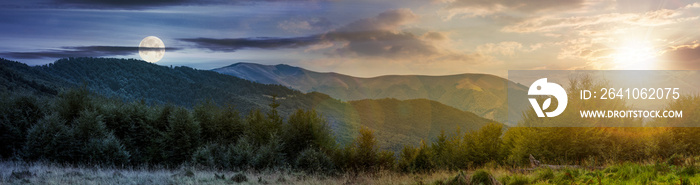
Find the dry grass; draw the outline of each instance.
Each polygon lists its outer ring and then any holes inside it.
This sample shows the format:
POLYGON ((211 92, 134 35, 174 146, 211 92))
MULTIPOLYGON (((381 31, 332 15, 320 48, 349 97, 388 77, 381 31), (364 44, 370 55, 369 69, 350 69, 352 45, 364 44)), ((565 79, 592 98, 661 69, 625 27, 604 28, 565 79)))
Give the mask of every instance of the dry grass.
POLYGON ((74 167, 45 163, 28 163, 12 161, 2 161, 0 165, 0 184, 227 184, 236 183, 231 179, 235 175, 241 173, 245 175, 248 180, 240 184, 370 184, 421 184, 433 182, 453 176, 455 172, 443 171, 427 174, 404 174, 388 171, 384 171, 374 174, 360 174, 356 175, 346 174, 333 176, 313 175, 283 170, 256 173, 251 171, 242 172, 218 171, 188 168, 184 167, 176 170, 162 169, 130 168, 125 169, 92 167, 74 167), (223 173, 225 179, 215 178, 223 173))

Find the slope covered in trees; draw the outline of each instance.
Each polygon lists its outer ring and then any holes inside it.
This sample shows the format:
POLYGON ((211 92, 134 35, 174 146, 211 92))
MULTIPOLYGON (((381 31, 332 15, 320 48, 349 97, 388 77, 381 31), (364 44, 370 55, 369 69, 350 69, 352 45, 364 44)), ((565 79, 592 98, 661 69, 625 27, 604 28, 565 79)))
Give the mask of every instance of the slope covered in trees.
MULTIPOLYGON (((212 101, 199 101, 191 108, 175 105, 149 104, 141 100, 129 101, 92 94, 87 87, 59 91, 57 96, 6 93, 0 99, 0 158, 30 161, 50 161, 67 164, 118 166, 140 166, 177 167, 184 164, 197 165, 218 169, 237 170, 253 169, 258 170, 288 168, 315 173, 340 172, 374 172, 384 169, 406 172, 429 172, 441 169, 466 169, 484 166, 489 163, 507 166, 528 166, 528 155, 533 155, 545 164, 580 164, 597 166, 628 161, 646 162, 667 160, 670 165, 684 164, 677 156, 694 156, 699 155, 700 131, 698 127, 512 127, 505 130, 502 124, 488 123, 476 130, 466 132, 444 129, 433 139, 421 141, 419 145, 405 144, 398 153, 381 148, 380 129, 361 127, 348 144, 342 145, 334 139, 332 128, 325 119, 314 110, 296 110, 287 117, 279 113, 281 101, 267 100, 267 110, 254 110, 244 115, 239 113, 235 107, 218 105, 212 101)), ((366 121, 368 126, 381 127, 379 120, 408 121, 409 115, 438 114, 426 110, 442 107, 427 100, 402 101, 387 99, 381 100, 352 102, 343 106, 354 115, 375 121, 366 121)), ((696 125, 700 117, 697 113, 700 96, 690 96, 675 100, 668 105, 669 109, 683 109, 688 111, 682 119, 658 118, 649 123, 658 126, 696 125)), ((626 107, 624 101, 578 103, 572 99, 571 104, 575 106, 595 106, 601 108, 626 107)), ((598 124, 595 120, 575 119, 575 115, 563 114, 558 122, 571 121, 581 124, 598 124)), ((586 84, 597 84, 584 78, 582 83, 575 83, 568 91, 575 91, 586 84)), ((533 112, 527 112, 522 125, 537 123, 539 119, 529 119, 533 112)), ((641 122, 634 119, 616 121, 632 126, 641 122)), ((453 110, 437 108, 436 111, 449 115, 453 110)), ((425 119, 429 116, 416 116, 415 119, 425 119)))
POLYGON ((522 111, 527 109, 529 105, 526 101, 515 102, 508 108, 507 96, 526 96, 527 87, 497 76, 486 74, 461 74, 441 76, 407 75, 392 75, 367 78, 361 78, 335 73, 321 73, 283 64, 277 65, 266 65, 247 63, 238 63, 228 66, 212 70, 214 71, 265 84, 277 84, 307 92, 320 92, 342 100, 351 101, 355 100, 393 98, 401 100, 416 99, 429 99, 462 110, 472 112, 482 117, 505 123, 511 118, 520 117, 522 111))
POLYGON ((357 112, 357 117, 362 126, 375 130, 382 131, 376 133, 379 142, 383 149, 398 151, 406 144, 412 144, 416 146, 426 138, 436 138, 444 130, 465 132, 476 130, 490 122, 494 121, 483 118, 469 112, 459 110, 455 108, 433 101, 422 99, 409 100, 385 99, 377 100, 365 100, 351 101, 350 103, 357 112))
POLYGON ((392 141, 381 143, 382 148, 391 148, 398 151, 403 144, 417 145, 421 139, 429 139, 436 136, 437 131, 422 132, 425 127, 452 130, 457 128, 468 129, 475 129, 483 125, 485 119, 470 119, 477 116, 465 111, 459 111, 439 103, 426 100, 389 101, 383 100, 365 100, 354 103, 343 102, 324 94, 315 92, 305 93, 278 85, 266 85, 206 70, 199 70, 186 67, 166 67, 138 60, 102 58, 66 58, 47 65, 32 67, 20 63, 1 59, 0 64, 2 75, 0 79, 8 82, 3 91, 14 93, 23 91, 46 96, 54 96, 63 89, 73 88, 85 86, 88 90, 102 96, 112 97, 128 101, 142 100, 149 105, 172 104, 190 109, 195 107, 198 102, 208 101, 217 106, 232 106, 246 116, 255 110, 269 111, 272 97, 276 95, 277 111, 283 118, 289 116, 298 109, 310 110, 314 109, 327 120, 338 141, 343 144, 349 144, 358 133, 359 128, 367 126, 377 130, 377 136, 380 141, 392 141), (388 104, 381 109, 382 116, 367 114, 367 103, 374 105, 388 104), (421 115, 404 114, 407 108, 417 111, 423 109, 436 114, 421 115), (374 127, 379 122, 386 123, 385 127, 374 127), (399 102, 402 106, 389 105, 399 102), (392 128, 405 128, 398 131, 392 128))

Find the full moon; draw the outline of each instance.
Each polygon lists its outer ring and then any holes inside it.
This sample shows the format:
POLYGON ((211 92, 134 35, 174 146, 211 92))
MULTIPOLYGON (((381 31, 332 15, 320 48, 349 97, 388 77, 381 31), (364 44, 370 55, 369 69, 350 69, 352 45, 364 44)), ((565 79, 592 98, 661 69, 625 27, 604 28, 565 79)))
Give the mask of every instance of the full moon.
POLYGON ((157 37, 153 36, 149 36, 147 37, 146 37, 140 42, 139 47, 139 54, 142 59, 148 62, 154 63, 157 62, 163 58, 165 51, 165 47, 163 41, 157 37))

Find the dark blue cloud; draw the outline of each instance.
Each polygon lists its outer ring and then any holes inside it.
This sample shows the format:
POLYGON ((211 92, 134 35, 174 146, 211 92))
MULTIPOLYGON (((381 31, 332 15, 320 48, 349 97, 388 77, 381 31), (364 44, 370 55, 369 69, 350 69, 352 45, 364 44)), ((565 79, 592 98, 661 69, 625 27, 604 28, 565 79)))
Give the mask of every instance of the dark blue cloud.
POLYGON ((27 0, 23 1, 17 1, 0 3, 0 7, 19 8, 67 8, 90 9, 132 9, 136 10, 141 9, 150 9, 167 6, 193 6, 216 5, 250 5, 262 2, 314 2, 311 0, 27 0))
POLYGON ((291 37, 287 38, 269 37, 237 38, 224 39, 210 38, 183 38, 177 40, 194 43, 198 47, 213 51, 226 52, 231 52, 246 48, 263 49, 298 48, 320 43, 343 42, 345 43, 338 48, 334 48, 327 52, 328 55, 343 56, 364 56, 394 58, 399 57, 432 56, 440 54, 434 43, 425 40, 419 36, 400 30, 400 26, 416 19, 417 16, 407 9, 399 9, 386 11, 374 17, 367 18, 358 20, 334 30, 321 34, 317 34, 301 37, 291 37))
MULTIPOLYGON (((39 51, 33 52, 4 52, 0 53, 0 56, 17 59, 31 59, 54 58, 62 58, 82 56, 87 57, 121 56, 135 54, 139 52, 139 50, 162 50, 163 48, 143 48, 137 47, 115 46, 79 46, 77 47, 64 47, 60 49, 39 51)), ((173 51, 178 50, 181 48, 165 48, 168 51, 173 51)))
POLYGON ((187 42, 195 43, 198 47, 208 49, 214 51, 220 51, 229 52, 247 48, 269 49, 288 48, 295 48, 307 46, 315 44, 321 41, 320 36, 314 35, 310 36, 304 37, 280 38, 268 37, 244 38, 218 39, 212 38, 184 38, 179 40, 187 42))

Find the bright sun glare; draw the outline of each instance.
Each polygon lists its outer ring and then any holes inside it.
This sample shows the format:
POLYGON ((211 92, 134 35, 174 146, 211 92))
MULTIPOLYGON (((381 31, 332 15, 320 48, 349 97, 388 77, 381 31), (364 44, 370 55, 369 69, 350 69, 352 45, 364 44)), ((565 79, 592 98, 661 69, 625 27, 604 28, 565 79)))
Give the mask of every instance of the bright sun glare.
POLYGON ((615 64, 617 69, 653 69, 655 66, 657 61, 656 60, 658 53, 657 51, 650 42, 642 41, 635 41, 631 42, 626 42, 622 43, 619 47, 615 48, 615 53, 613 53, 612 58, 615 64))

